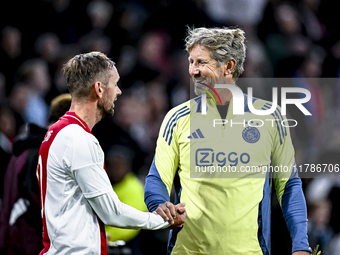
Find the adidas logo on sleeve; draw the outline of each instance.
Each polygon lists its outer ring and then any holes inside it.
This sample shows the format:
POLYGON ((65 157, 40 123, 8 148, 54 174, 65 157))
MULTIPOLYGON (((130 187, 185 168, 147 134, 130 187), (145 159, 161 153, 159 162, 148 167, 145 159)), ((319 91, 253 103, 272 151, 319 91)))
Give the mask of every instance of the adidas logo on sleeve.
POLYGON ((196 131, 191 134, 188 138, 191 139, 200 139, 205 138, 203 134, 200 129, 196 129, 196 131))

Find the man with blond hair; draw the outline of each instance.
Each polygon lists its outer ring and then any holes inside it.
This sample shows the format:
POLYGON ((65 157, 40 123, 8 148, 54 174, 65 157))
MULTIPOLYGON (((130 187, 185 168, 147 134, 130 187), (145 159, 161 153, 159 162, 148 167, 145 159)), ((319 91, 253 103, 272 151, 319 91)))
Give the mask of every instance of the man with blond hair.
MULTIPOLYGON (((189 54, 189 72, 195 87, 197 97, 170 110, 165 117, 160 129, 154 160, 146 178, 145 193, 145 201, 150 211, 158 208, 161 215, 175 215, 174 205, 170 201, 170 193, 174 184, 176 196, 175 203, 186 202, 187 215, 186 222, 183 228, 172 230, 169 237, 168 254, 233 255, 270 255, 270 234, 271 186, 274 185, 280 205, 292 238, 292 254, 297 255, 309 254, 310 250, 307 235, 307 221, 306 206, 300 179, 295 170, 294 150, 288 128, 280 126, 274 119, 285 120, 278 106, 273 115, 259 116, 251 113, 246 103, 244 107, 245 115, 236 115, 233 111, 233 95, 229 90, 215 85, 220 84, 236 85, 236 81, 242 73, 246 52, 244 31, 238 28, 200 28, 187 30, 186 49, 189 54), (263 169, 268 166, 292 166, 288 173, 274 173, 273 178, 266 174, 260 176, 255 173, 247 173, 242 171, 245 167, 263 169), (216 118, 224 120, 222 125, 214 126, 216 118), (272 120, 260 127, 259 123, 265 119, 272 120), (216 169, 223 169, 223 172, 217 173, 216 169), (253 123, 252 119, 257 119, 258 123, 253 123), (230 126, 231 122, 239 124, 230 126), (210 173, 205 171, 211 167, 210 173), (233 169, 228 174, 227 169, 233 169)), ((265 110, 271 108, 271 103, 260 99, 253 99, 253 108, 265 110)), ((247 102, 247 95, 243 94, 245 102, 247 102)))
MULTIPOLYGON (((104 224, 117 227, 139 229, 159 229, 168 227, 169 223, 156 213, 142 212, 121 202, 113 190, 108 177, 104 168, 104 154, 97 139, 91 133, 93 126, 105 116, 112 116, 114 112, 115 102, 122 91, 118 88, 119 75, 114 64, 105 54, 98 52, 92 52, 84 54, 77 55, 68 61, 64 67, 64 72, 72 99, 70 110, 49 128, 40 148, 37 171, 37 175, 40 187, 41 209, 43 224, 43 240, 44 248, 40 254, 70 254, 74 255, 95 254, 107 254, 107 248, 104 224)), ((181 225, 185 219, 185 209, 182 204, 176 207, 177 216, 172 224, 181 225)))

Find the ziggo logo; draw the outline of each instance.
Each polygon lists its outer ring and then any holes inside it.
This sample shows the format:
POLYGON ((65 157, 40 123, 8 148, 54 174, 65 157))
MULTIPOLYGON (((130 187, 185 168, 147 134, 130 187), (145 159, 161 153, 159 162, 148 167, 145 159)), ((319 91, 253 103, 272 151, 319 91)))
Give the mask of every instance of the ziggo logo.
POLYGON ((213 166, 214 161, 215 162, 219 163, 217 165, 221 167, 226 166, 228 160, 229 165, 232 166, 236 166, 240 162, 239 161, 244 164, 245 164, 249 163, 250 159, 250 155, 247 153, 243 153, 239 155, 235 152, 231 152, 227 155, 223 152, 219 152, 215 153, 213 149, 209 148, 200 148, 202 149, 197 149, 195 153, 195 158, 196 166, 201 167, 213 166))

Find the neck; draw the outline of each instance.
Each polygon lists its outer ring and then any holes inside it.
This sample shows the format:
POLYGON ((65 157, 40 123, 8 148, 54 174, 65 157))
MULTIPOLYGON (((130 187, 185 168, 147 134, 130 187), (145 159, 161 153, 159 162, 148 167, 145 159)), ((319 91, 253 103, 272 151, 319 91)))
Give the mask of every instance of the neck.
POLYGON ((83 120, 88 126, 91 131, 92 129, 96 123, 98 123, 101 119, 97 111, 97 102, 93 101, 80 102, 73 99, 70 109, 71 112, 75 112, 75 114, 83 120))

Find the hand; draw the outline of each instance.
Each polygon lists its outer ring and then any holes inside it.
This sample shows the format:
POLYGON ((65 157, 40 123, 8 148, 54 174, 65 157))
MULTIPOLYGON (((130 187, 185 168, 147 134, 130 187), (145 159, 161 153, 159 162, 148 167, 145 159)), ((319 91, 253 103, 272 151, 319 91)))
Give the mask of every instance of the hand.
POLYGON ((168 228, 172 229, 179 228, 183 226, 183 223, 185 223, 186 215, 185 203, 180 203, 175 206, 176 212, 176 217, 174 219, 174 224, 168 228))
POLYGON ((161 216, 164 220, 169 222, 172 226, 169 228, 175 228, 182 227, 182 225, 185 221, 186 215, 185 203, 181 203, 176 205, 176 206, 171 203, 171 202, 167 202, 159 205, 155 212, 161 216))
POLYGON ((305 251, 297 251, 292 254, 293 255, 310 255, 310 253, 305 251))

